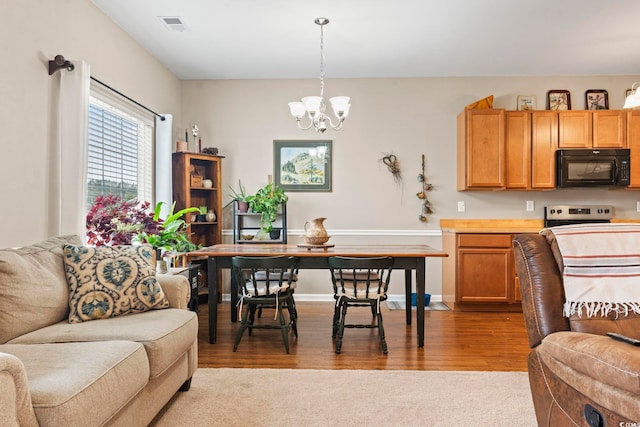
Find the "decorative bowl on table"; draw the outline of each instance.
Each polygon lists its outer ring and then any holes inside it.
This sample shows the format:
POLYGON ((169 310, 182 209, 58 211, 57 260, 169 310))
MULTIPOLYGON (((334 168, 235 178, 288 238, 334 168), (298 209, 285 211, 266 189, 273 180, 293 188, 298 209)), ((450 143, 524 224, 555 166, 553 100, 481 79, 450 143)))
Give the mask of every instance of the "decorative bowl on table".
POLYGON ((255 235, 247 234, 240 235, 242 236, 240 237, 244 240, 253 240, 254 236, 255 235))
POLYGON ((303 240, 305 244, 312 245, 322 245, 326 243, 329 240, 330 236, 303 236, 303 240))

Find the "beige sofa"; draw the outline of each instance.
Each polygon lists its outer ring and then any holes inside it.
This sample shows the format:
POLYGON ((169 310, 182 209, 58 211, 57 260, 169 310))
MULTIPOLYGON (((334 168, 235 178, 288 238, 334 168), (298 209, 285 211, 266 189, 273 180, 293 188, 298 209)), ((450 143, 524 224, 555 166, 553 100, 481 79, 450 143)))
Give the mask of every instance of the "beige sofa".
POLYGON ((170 308, 77 323, 68 323, 70 295, 63 260, 64 243, 81 244, 77 236, 60 236, 23 248, 0 250, 0 426, 101 426, 105 425, 146 426, 178 390, 188 390, 191 378, 197 366, 197 340, 198 322, 195 313, 186 309, 190 293, 188 281, 182 276, 158 276, 157 280, 169 302, 170 308))

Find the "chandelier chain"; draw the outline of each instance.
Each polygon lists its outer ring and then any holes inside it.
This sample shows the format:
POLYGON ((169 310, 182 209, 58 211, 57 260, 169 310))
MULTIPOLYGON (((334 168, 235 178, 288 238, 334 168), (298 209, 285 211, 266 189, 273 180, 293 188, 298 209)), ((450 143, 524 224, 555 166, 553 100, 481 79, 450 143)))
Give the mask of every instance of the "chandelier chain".
POLYGON ((320 41, 320 92, 320 96, 323 97, 324 87, 324 78, 326 66, 326 59, 324 53, 323 31, 324 25, 320 24, 320 29, 321 34, 320 41))

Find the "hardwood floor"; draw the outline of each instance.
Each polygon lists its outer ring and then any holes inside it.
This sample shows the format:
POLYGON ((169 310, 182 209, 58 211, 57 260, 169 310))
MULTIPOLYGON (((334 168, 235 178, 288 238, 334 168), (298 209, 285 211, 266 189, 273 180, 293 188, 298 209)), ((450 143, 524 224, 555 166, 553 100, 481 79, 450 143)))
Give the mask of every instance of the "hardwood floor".
MULTIPOLYGON (((199 367, 241 367, 315 369, 370 369, 526 371, 529 348, 522 313, 480 313, 441 311, 425 311, 425 348, 417 348, 415 313, 412 326, 405 325, 405 310, 389 310, 383 303, 383 314, 385 333, 390 354, 382 355, 376 329, 346 329, 341 354, 335 354, 331 331, 333 304, 329 302, 297 302, 299 335, 297 339, 290 333, 291 353, 286 355, 279 330, 254 330, 251 336, 245 332, 237 352, 233 353, 233 341, 239 324, 229 322, 229 302, 219 304, 218 340, 216 344, 208 344, 208 312, 206 304, 200 304, 199 319, 199 367)), ((360 315, 364 321, 372 316, 366 309, 349 311, 348 319, 353 320, 360 315)), ((273 323, 273 310, 265 310, 261 321, 273 323)))

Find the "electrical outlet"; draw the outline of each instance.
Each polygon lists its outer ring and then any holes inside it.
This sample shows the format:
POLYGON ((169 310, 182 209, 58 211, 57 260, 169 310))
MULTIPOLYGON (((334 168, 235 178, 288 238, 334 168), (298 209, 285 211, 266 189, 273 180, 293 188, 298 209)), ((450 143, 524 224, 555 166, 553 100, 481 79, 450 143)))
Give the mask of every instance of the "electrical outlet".
POLYGON ((637 203, 636 207, 636 211, 639 212, 640 212, 640 201, 635 202, 637 203))
POLYGON ((465 202, 463 201, 458 201, 458 212, 465 212, 465 202))
POLYGON ((526 201, 526 211, 530 212, 534 211, 534 201, 526 201))

